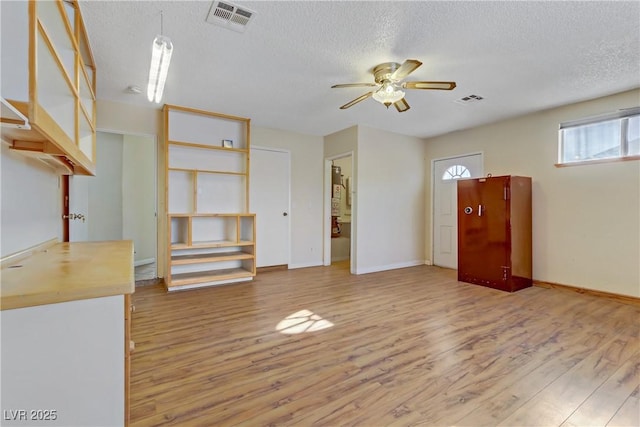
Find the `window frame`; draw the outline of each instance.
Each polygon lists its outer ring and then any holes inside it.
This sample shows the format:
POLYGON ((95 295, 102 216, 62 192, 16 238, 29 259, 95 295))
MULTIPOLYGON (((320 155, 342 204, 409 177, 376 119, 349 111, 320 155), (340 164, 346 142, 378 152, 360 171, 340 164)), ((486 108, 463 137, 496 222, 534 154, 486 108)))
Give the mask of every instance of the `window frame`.
POLYGON ((469 170, 466 166, 458 164, 456 164, 447 168, 443 174, 442 178, 441 176, 441 181, 455 181, 455 180, 471 178, 471 174, 469 170), (450 172, 450 171, 455 168, 462 168, 463 170, 461 174, 459 176, 454 174, 450 172), (451 176, 447 178, 445 178, 445 177, 447 173, 451 176), (466 172, 467 176, 464 176, 466 172))
POLYGON ((566 122, 560 123, 558 131, 558 154, 556 167, 563 167, 590 164, 595 164, 634 160, 640 160, 640 155, 636 154, 628 155, 629 146, 628 135, 628 126, 630 118, 640 117, 640 107, 633 107, 631 108, 621 109, 615 112, 566 122), (614 120, 618 121, 620 128, 620 137, 619 146, 621 154, 614 157, 591 159, 584 159, 572 161, 567 161, 563 159, 564 143, 563 138, 565 129, 580 127, 614 120))

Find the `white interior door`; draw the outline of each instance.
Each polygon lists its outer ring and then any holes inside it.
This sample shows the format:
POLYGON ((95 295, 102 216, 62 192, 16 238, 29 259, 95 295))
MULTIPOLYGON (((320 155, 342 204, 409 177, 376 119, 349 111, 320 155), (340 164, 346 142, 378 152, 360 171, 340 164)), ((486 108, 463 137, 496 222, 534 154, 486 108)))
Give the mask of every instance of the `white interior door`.
POLYGON ((256 214, 256 266, 260 267, 280 265, 288 265, 290 242, 289 236, 290 208, 290 152, 259 148, 251 148, 250 191, 250 211, 256 214))
POLYGON ((96 176, 72 176, 69 180, 69 209, 71 217, 69 224, 69 241, 89 241, 122 240, 123 216, 122 190, 123 186, 122 174, 123 162, 123 135, 97 132, 96 137, 96 176), (74 218, 73 213, 82 215, 83 219, 74 218))
POLYGON ((457 179, 481 177, 483 173, 482 153, 437 160, 433 162, 433 254, 433 264, 438 266, 457 269, 458 265, 457 248, 457 179))
POLYGON ((89 241, 89 181, 90 177, 75 175, 69 177, 69 211, 71 218, 69 221, 69 242, 89 241), (79 218, 76 219, 74 215, 81 215, 84 220, 79 218))
POLYGON ((142 136, 124 135, 123 140, 122 165, 122 206, 122 239, 134 241, 136 266, 152 263, 156 261, 157 245, 157 222, 156 207, 157 203, 156 194, 157 159, 155 138, 148 136, 142 136))

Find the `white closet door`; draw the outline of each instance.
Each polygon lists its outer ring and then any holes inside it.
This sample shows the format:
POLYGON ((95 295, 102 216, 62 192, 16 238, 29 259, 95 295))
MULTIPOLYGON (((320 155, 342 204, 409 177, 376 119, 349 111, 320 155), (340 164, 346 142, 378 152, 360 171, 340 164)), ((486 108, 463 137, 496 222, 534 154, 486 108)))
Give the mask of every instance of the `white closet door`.
POLYGON ((256 214, 256 257, 257 267, 284 265, 289 264, 290 232, 290 152, 259 148, 251 148, 251 154, 250 211, 256 214))

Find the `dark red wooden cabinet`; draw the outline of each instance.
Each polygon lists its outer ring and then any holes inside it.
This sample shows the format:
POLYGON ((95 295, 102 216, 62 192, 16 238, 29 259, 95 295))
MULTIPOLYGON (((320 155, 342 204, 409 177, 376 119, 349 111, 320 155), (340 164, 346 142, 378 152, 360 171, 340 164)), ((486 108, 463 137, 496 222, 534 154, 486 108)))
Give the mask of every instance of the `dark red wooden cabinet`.
POLYGON ((515 176, 498 176, 484 178, 459 180, 457 184, 458 196, 458 280, 512 292, 532 285, 532 219, 531 178, 515 176))

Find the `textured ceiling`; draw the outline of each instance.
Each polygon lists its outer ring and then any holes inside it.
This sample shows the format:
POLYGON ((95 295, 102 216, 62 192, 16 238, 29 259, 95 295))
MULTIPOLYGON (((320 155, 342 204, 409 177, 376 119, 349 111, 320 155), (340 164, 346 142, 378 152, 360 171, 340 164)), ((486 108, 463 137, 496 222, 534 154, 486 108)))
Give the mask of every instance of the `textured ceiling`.
POLYGON ((146 86, 153 38, 160 32, 160 10, 164 16, 164 34, 172 39, 174 50, 163 102, 252 118, 252 124, 316 135, 325 135, 358 124, 419 137, 437 135, 543 109, 640 87, 640 1, 447 2, 233 1, 257 12, 243 34, 205 22, 211 1, 85 1, 80 3, 98 70, 97 98, 149 106, 145 95, 129 95, 125 90, 128 85, 146 86), (412 109, 402 114, 369 98, 345 111, 338 107, 366 92, 366 88, 331 89, 332 84, 374 81, 370 70, 381 62, 401 62, 410 57, 424 62, 407 80, 444 80, 458 82, 455 91, 406 90, 406 98, 412 109), (453 101, 473 93, 485 99, 465 106, 453 101))

